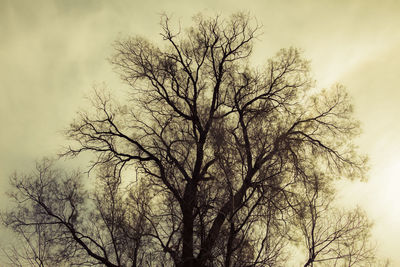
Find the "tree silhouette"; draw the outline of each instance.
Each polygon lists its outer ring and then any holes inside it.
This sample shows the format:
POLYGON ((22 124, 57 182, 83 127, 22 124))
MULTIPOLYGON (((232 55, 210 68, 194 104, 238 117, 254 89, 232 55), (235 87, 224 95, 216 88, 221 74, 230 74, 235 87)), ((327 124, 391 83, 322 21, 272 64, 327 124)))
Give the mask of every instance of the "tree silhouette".
POLYGON ((292 247, 303 247, 306 251, 304 266, 322 263, 364 266, 373 260, 373 251, 368 244, 370 224, 361 211, 340 212, 330 206, 334 193, 333 181, 340 178, 363 179, 365 170, 365 158, 357 153, 352 141, 359 132, 359 123, 352 117, 352 107, 344 88, 338 84, 329 90, 313 92, 313 82, 309 74, 309 64, 295 48, 282 49, 261 68, 251 68, 249 59, 259 27, 246 14, 235 14, 228 19, 196 17, 194 26, 182 32, 172 31, 168 16, 162 16, 162 37, 165 45, 160 47, 140 37, 129 38, 115 42, 116 53, 111 60, 124 81, 130 85, 130 96, 119 103, 104 91, 96 90, 92 99, 93 110, 82 111, 65 133, 74 142, 62 155, 74 157, 87 150, 96 155, 91 167, 96 173, 96 186, 86 189, 79 174, 57 171, 47 159, 41 163, 32 175, 13 177, 14 197, 18 204, 14 210, 3 215, 5 224, 32 240, 51 245, 44 248, 40 245, 32 246, 32 251, 47 251, 40 256, 28 252, 34 259, 40 258, 39 266, 55 264, 125 266, 284 266, 292 247))

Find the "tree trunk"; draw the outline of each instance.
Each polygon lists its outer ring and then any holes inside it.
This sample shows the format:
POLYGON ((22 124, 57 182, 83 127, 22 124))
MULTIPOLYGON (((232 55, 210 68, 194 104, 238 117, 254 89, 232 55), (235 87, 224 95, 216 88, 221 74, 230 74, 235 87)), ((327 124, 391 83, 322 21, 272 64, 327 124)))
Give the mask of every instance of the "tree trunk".
POLYGON ((193 234, 194 216, 193 212, 195 203, 196 193, 196 189, 192 182, 188 182, 185 189, 182 206, 183 222, 182 239, 183 243, 182 256, 182 260, 181 267, 195 267, 195 259, 193 253, 193 234))

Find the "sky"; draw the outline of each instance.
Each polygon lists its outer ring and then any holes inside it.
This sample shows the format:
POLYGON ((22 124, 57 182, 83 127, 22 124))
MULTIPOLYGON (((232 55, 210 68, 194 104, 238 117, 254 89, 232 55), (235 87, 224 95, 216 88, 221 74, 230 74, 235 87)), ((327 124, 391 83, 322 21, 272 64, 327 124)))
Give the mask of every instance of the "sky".
MULTIPOLYGON (((0 208, 8 205, 4 193, 7 189, 8 178, 15 170, 22 171, 32 169, 35 160, 57 153, 65 141, 62 132, 74 118, 77 111, 86 105, 84 97, 89 94, 94 86, 105 86, 117 91, 124 88, 108 60, 113 52, 113 42, 119 38, 134 35, 141 35, 155 41, 159 40, 159 15, 165 11, 184 26, 190 24, 191 18, 200 12, 225 16, 238 11, 248 12, 263 26, 261 35, 255 45, 253 61, 260 65, 282 48, 293 46, 302 49, 305 57, 311 61, 312 71, 317 87, 323 88, 338 83, 345 85, 353 99, 356 116, 361 122, 363 133, 357 140, 361 152, 370 155, 370 168, 368 183, 341 181, 339 197, 342 202, 363 207, 374 222, 373 236, 377 242, 380 256, 392 258, 393 266, 400 266, 400 226, 400 124, 398 118, 400 114, 400 74, 400 1, 350 0, 304 0, 300 1, 288 0, 261 1, 211 0, 200 1, 184 0, 155 1, 119 0, 46 0, 25 1, 15 0, 0 0, 0 208)), ((0 245, 5 242, 0 236, 0 245)))

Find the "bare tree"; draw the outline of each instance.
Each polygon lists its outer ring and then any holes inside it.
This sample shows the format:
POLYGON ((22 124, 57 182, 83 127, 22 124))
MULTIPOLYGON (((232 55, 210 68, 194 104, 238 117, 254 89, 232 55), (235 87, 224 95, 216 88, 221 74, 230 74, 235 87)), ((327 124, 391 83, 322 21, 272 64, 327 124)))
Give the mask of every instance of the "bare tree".
POLYGON ((53 232, 67 240, 74 259, 81 259, 81 253, 87 253, 91 258, 90 262, 110 266, 234 266, 284 266, 292 243, 296 243, 296 234, 301 233, 305 236, 309 263, 330 259, 317 257, 336 253, 335 261, 356 263, 368 256, 358 247, 367 241, 368 234, 360 236, 359 232, 368 233, 369 225, 359 211, 345 215, 329 214, 326 220, 337 218, 332 225, 320 219, 326 211, 321 190, 315 190, 316 184, 324 186, 324 193, 333 189, 332 181, 341 178, 359 179, 364 177, 365 158, 357 153, 352 142, 353 137, 359 134, 359 125, 352 115, 352 106, 343 87, 337 84, 331 90, 312 93, 313 83, 309 75, 309 62, 303 59, 296 48, 283 49, 262 68, 252 68, 249 63, 253 43, 259 28, 246 14, 235 14, 228 19, 196 17, 194 26, 182 33, 171 30, 168 17, 162 16, 162 35, 165 45, 161 48, 140 37, 135 37, 115 42, 116 53, 111 60, 124 81, 131 86, 130 98, 119 103, 102 91, 96 91, 92 100, 94 110, 82 112, 65 133, 74 142, 62 155, 74 157, 85 151, 94 152, 95 158, 91 167, 97 170, 98 187, 95 193, 84 193, 72 186, 60 185, 57 178, 49 179, 49 184, 57 183, 48 190, 45 183, 37 187, 25 177, 14 186, 36 206, 37 210, 20 210, 18 214, 12 213, 8 225, 26 226, 28 220, 45 227, 56 227, 53 232), (44 192, 54 198, 51 205, 38 192, 44 192), (331 235, 336 233, 338 242, 330 242, 331 235))
POLYGON ((38 163, 35 171, 29 175, 14 175, 11 180, 14 190, 11 195, 17 205, 3 215, 3 223, 13 229, 25 242, 25 247, 21 248, 13 247, 4 250, 13 265, 18 266, 90 266, 102 264, 106 266, 145 266, 145 259, 143 250, 148 245, 145 234, 149 227, 145 220, 146 201, 147 195, 141 186, 137 185, 135 189, 122 192, 117 179, 112 179, 108 169, 104 165, 97 177, 98 182, 93 193, 89 193, 84 187, 82 182, 83 178, 78 172, 68 173, 56 168, 52 160, 45 159, 38 163))
POLYGON ((326 185, 320 183, 319 174, 314 174, 314 182, 303 186, 303 192, 299 197, 297 204, 293 209, 296 215, 294 223, 299 225, 300 231, 308 254, 304 267, 312 266, 316 263, 325 266, 377 266, 374 256, 374 247, 369 241, 371 224, 362 210, 358 208, 348 211, 342 208, 341 210, 332 205, 334 194, 326 185))

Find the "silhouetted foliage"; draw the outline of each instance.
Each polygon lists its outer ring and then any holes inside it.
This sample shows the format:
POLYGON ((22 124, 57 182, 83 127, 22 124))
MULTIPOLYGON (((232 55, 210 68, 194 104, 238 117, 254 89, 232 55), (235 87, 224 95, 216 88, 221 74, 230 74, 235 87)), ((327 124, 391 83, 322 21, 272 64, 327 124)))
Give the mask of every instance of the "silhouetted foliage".
MULTIPOLYGON (((363 179, 365 169, 365 158, 356 153, 352 140, 359 132, 359 123, 352 117, 352 107, 344 88, 338 84, 329 90, 313 91, 313 83, 309 74, 309 62, 294 48, 282 49, 261 68, 250 67, 249 58, 259 27, 245 14, 235 14, 228 19, 196 17, 194 26, 182 32, 171 31, 168 17, 163 16, 161 24, 164 46, 160 47, 140 37, 129 38, 115 42, 116 53, 111 60, 124 81, 130 85, 130 96, 119 103, 102 91, 97 90, 92 99, 94 110, 82 111, 65 133, 74 143, 64 151, 63 156, 76 156, 87 150, 96 155, 91 167, 96 173, 96 185, 86 189, 79 174, 57 171, 48 160, 38 164, 37 170, 30 176, 13 176, 12 183, 15 189, 12 195, 18 204, 14 210, 4 214, 4 222, 28 242, 27 259, 32 265, 45 266, 63 265, 153 266, 287 266, 291 250, 296 247, 305 252, 301 265, 308 266, 325 263, 329 266, 366 266, 373 263, 373 250, 368 243, 370 224, 361 210, 341 211, 333 207, 334 191, 333 182, 340 178, 363 179)), ((10 258, 23 260, 16 252, 10 258)))

